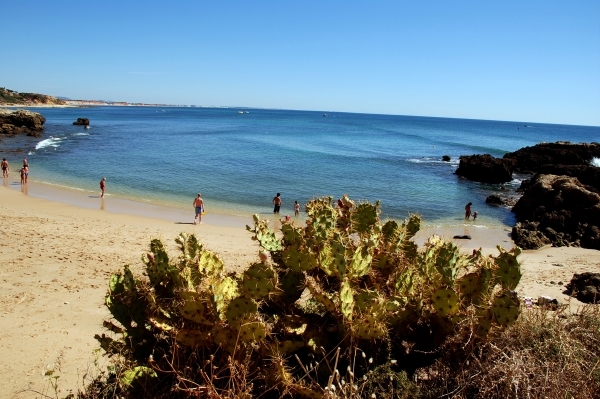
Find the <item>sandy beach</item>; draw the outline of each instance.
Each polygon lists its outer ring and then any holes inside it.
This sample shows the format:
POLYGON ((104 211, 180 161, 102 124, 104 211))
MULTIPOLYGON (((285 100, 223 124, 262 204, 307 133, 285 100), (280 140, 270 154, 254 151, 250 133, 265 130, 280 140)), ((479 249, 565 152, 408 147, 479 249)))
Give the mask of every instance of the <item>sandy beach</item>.
MULTIPOLYGON (((108 197, 103 202, 98 196, 62 194, 42 185, 30 184, 25 194, 11 183, 0 188, 0 266, 0 360, 0 398, 36 398, 35 390, 49 392, 48 377, 43 376, 47 369, 56 369, 61 397, 80 386, 84 373, 94 373, 95 349, 99 347, 93 335, 103 332, 102 321, 109 316, 103 302, 110 273, 129 263, 137 274, 142 270, 140 257, 147 249, 151 238, 161 238, 171 251, 175 250, 174 237, 181 232, 195 233, 206 248, 217 253, 230 271, 256 260, 258 247, 243 227, 248 219, 209 214, 203 225, 192 225, 191 197, 189 212, 167 209, 108 197)), ((589 271, 600 272, 600 251, 572 248, 546 248, 536 251, 524 251, 521 257, 523 277, 517 291, 523 296, 549 295, 565 302, 569 298, 562 292, 574 273, 589 271)), ((496 244, 512 248, 508 228, 482 228, 468 226, 444 229, 429 228, 419 232, 415 242, 421 244, 433 233, 446 237, 467 234, 472 236, 472 240, 456 240, 466 252, 481 247, 486 253, 497 254, 496 244)), ((581 304, 573 298, 569 304, 573 310, 581 304)))

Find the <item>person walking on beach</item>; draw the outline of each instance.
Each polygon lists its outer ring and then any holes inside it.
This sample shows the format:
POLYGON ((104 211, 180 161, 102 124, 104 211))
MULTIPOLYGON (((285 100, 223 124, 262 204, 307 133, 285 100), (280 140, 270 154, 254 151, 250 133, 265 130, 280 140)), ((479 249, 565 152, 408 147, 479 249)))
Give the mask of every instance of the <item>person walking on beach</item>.
POLYGON ((193 203, 193 205, 195 208, 195 216, 193 224, 196 225, 196 219, 198 219, 199 223, 202 224, 202 214, 204 211, 204 203, 200 193, 199 192, 193 203))
POLYGON ((470 201, 465 207, 465 219, 469 220, 471 215, 471 208, 472 204, 470 201))
POLYGON ((28 165, 24 165, 23 169, 24 173, 25 183, 29 182, 28 181, 29 168, 28 165))
POLYGON ((3 177, 8 177, 9 167, 8 163, 6 159, 7 158, 3 158, 1 165, 1 168, 3 173, 3 177))
POLYGON ((296 200, 294 204, 294 212, 295 216, 299 216, 300 208, 300 206, 297 200, 296 200))
POLYGON ((21 178, 21 185, 25 184, 25 169, 24 167, 19 170, 21 178))
POLYGON ((105 193, 106 185, 106 177, 103 177, 100 182, 101 196, 101 198, 103 198, 105 193))
POLYGON ((281 196, 280 192, 279 194, 278 192, 274 198, 273 198, 272 202, 274 205, 274 214, 279 214, 282 203, 281 196))

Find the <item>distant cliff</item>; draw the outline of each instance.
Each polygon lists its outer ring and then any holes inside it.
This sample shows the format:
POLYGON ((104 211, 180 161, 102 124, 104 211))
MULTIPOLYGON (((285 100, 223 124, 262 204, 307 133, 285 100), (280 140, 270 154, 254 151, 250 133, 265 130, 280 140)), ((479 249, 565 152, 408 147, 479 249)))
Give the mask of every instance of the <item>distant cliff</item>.
POLYGON ((44 105, 67 105, 66 101, 59 99, 55 97, 42 94, 32 93, 20 93, 0 86, 0 106, 6 106, 23 105, 27 106, 44 105))

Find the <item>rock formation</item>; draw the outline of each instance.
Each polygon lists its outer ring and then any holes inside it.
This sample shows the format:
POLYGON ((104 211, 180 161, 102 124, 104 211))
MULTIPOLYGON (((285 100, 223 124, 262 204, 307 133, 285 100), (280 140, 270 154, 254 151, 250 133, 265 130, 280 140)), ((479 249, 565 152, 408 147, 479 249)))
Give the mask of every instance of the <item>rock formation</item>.
POLYGON ((24 105, 28 106, 43 105, 66 105, 65 101, 52 96, 34 93, 20 93, 6 88, 0 87, 0 105, 24 105))
POLYGON ((455 173, 473 181, 491 183, 503 183, 512 181, 512 174, 516 161, 512 159, 495 158, 488 153, 483 155, 461 156, 458 168, 455 173))
POLYGON ((541 168, 547 165, 578 165, 589 166, 593 157, 600 157, 600 143, 587 143, 573 144, 569 142, 557 142, 555 143, 541 143, 531 147, 526 147, 514 152, 505 154, 503 159, 516 161, 514 171, 522 173, 538 173, 542 172, 541 168))
POLYGON ((493 194, 493 195, 488 196, 485 201, 488 204, 492 205, 499 206, 504 204, 504 201, 500 196, 496 195, 493 194))
POLYGON ((12 111, 3 109, 0 109, 0 134, 15 135, 15 134, 24 133, 31 136, 39 137, 46 119, 45 117, 40 114, 31 111, 23 110, 12 111))
POLYGON ((580 301, 590 303, 600 303, 600 273, 585 272, 580 274, 575 274, 569 284, 565 287, 570 290, 571 294, 575 294, 580 301))
POLYGON ((77 121, 73 122, 73 125, 82 125, 87 126, 91 123, 90 122, 88 118, 78 118, 77 121))
POLYGON ((443 155, 442 157, 442 161, 446 162, 450 162, 451 161, 451 157, 447 155, 443 155))
POLYGON ((531 181, 528 188, 513 208, 515 214, 519 222, 513 229, 512 238, 518 246, 527 249, 536 249, 546 244, 551 243, 556 246, 578 246, 595 249, 600 249, 600 195, 589 190, 574 177, 538 174, 531 181))

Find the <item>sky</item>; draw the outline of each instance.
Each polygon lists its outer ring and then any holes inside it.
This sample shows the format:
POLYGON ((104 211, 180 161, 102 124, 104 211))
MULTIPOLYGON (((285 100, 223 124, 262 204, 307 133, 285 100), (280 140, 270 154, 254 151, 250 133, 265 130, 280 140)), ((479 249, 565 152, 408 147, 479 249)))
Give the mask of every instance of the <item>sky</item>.
POLYGON ((21 0, 0 2, 0 86, 22 92, 34 92, 71 98, 134 102, 249 107, 448 117, 600 126, 600 1, 414 1, 208 1, 103 1, 21 0))

